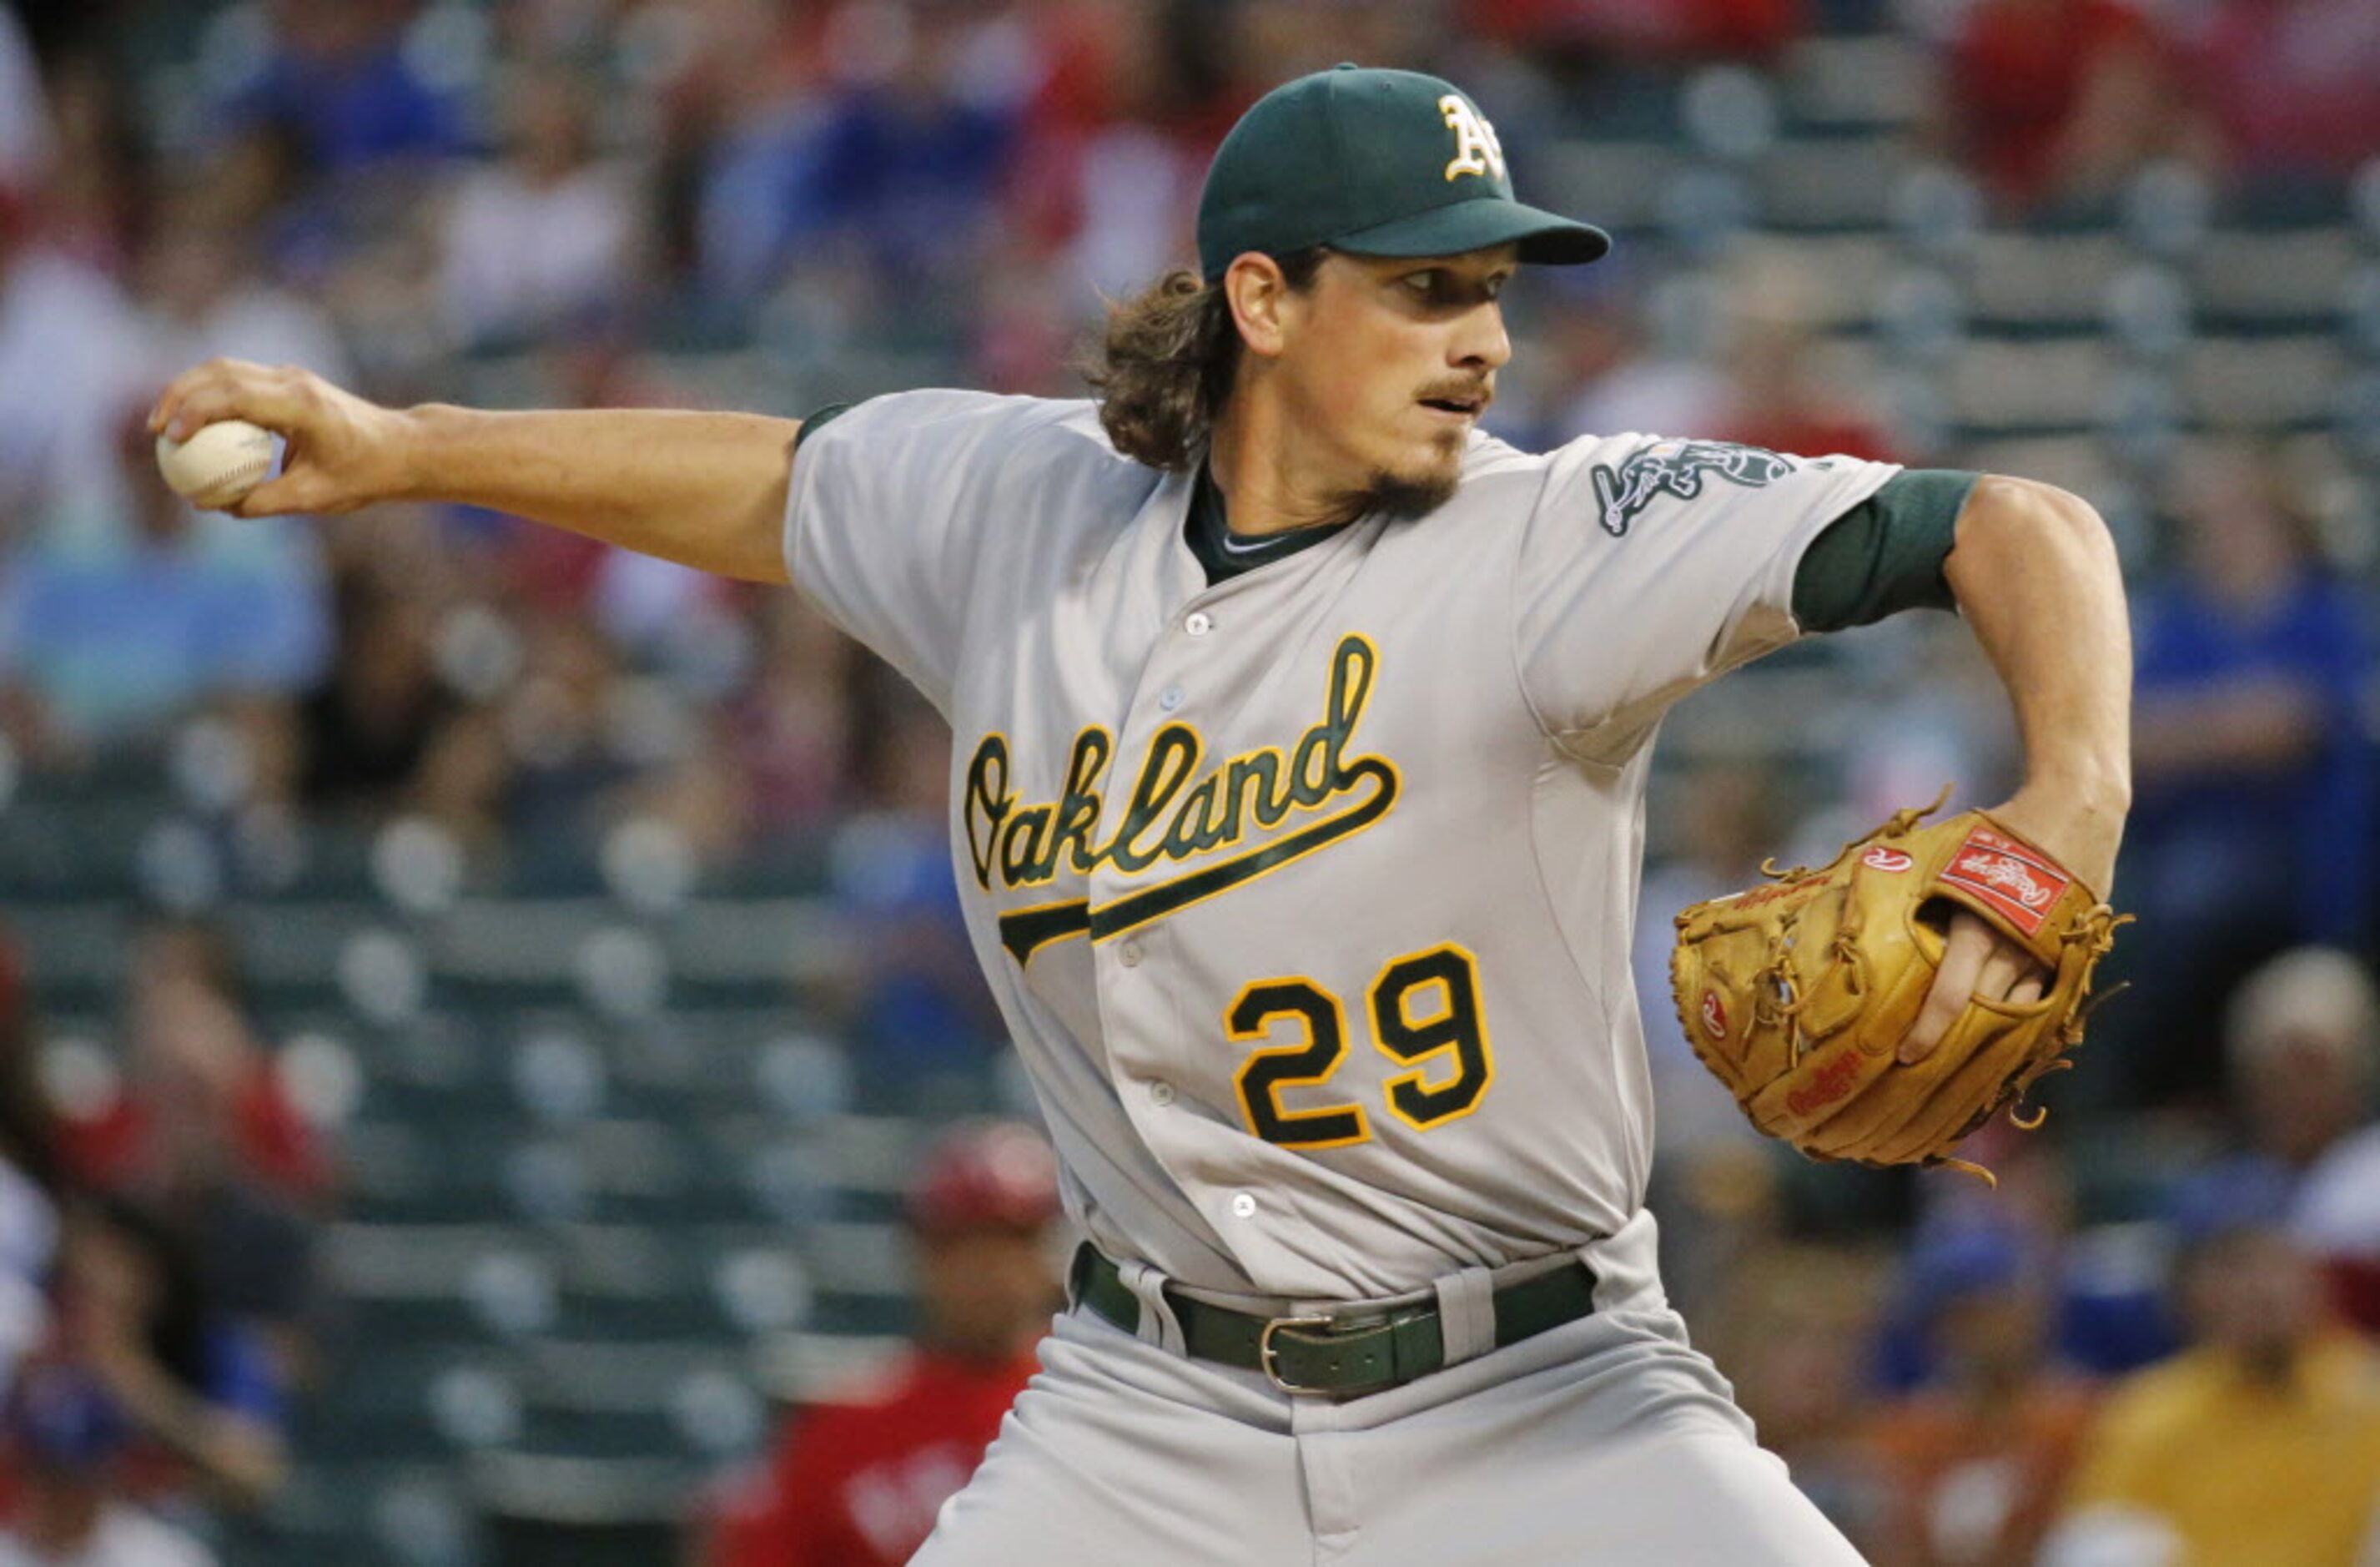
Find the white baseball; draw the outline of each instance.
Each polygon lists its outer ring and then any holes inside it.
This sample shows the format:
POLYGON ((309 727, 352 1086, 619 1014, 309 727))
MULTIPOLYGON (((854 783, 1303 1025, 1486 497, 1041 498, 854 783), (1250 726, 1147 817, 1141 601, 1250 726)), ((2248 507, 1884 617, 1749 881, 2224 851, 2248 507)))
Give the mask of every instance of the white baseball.
POLYGON ((236 504, 271 473, 275 456, 273 435, 263 428, 243 419, 226 419, 204 425, 181 443, 161 434, 155 445, 158 467, 169 486, 197 505, 208 508, 226 508, 236 504))

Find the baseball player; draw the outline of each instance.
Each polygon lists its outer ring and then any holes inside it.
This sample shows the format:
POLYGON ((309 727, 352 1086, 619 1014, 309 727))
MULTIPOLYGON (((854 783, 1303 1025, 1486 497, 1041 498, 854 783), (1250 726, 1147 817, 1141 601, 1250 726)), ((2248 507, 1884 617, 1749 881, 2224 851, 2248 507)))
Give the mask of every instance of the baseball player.
MULTIPOLYGON (((1997 818, 2104 890, 2125 812, 2129 647, 2113 549, 2090 507, 2043 484, 1631 433, 1596 434, 1535 456, 1477 429, 1511 353, 1499 296, 1523 264, 1589 262, 1609 247, 1602 232, 1518 201, 1492 125, 1455 86, 1418 74, 1347 67, 1290 81, 1254 105, 1220 148, 1200 200, 1198 261, 1114 311, 1092 402, 918 390, 794 421, 736 414, 381 408, 300 372, 216 361, 173 383, 152 416, 176 435, 237 415, 292 436, 290 468, 237 507, 252 516, 433 496, 498 508, 728 575, 794 583, 920 687, 954 725, 953 846, 974 945, 1036 1085, 1085 1245, 1037 1376, 917 1560, 932 1567, 999 1564, 1848 1562, 1858 1558, 1766 1452, 1661 1294, 1646 1188, 1650 1092, 1627 962, 1650 746, 1672 701, 1801 633, 1955 603, 2004 679, 2026 747, 2026 781, 1997 818)), ((2026 1002, 2042 982, 2018 950, 1963 915, 1900 1060, 1919 1063, 1964 1009, 2026 1002)))
POLYGON ((1011 1122, 964 1126, 943 1136, 929 1152, 905 1192, 905 1210, 918 1265, 919 1341, 874 1379, 793 1414, 767 1466, 728 1498, 705 1560, 717 1567, 898 1567, 926 1540, 941 1504, 971 1474, 1033 1367, 1031 1352, 1060 1288, 1049 1245, 1061 1206, 1051 1150, 1033 1129, 1011 1122))

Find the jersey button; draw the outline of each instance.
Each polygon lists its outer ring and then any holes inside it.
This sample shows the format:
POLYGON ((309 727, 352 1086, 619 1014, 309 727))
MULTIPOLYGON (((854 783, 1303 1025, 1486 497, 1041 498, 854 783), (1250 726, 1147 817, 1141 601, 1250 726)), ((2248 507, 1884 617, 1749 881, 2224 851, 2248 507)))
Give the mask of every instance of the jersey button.
POLYGON ((1136 941, 1127 941, 1119 947, 1117 955, 1120 963, 1126 967, 1136 967, 1142 960, 1142 948, 1136 941))
POLYGON ((1160 1080, 1150 1083, 1148 1089, 1148 1095, 1151 1101, 1160 1108, 1169 1107, 1175 1101, 1176 1092, 1171 1082, 1160 1080))
POLYGON ((1256 1213, 1257 1205, 1254 1196, 1245 1191, 1233 1195, 1230 1205, 1232 1215, 1244 1219, 1252 1217, 1256 1213))
POLYGON ((1204 612, 1194 612, 1185 618, 1184 625, 1187 633, 1194 637, 1203 637, 1212 629, 1212 619, 1204 612))
POLYGON ((1159 704, 1163 711, 1171 711, 1179 708, 1184 700, 1184 692, 1179 686, 1169 686, 1160 694, 1159 704))

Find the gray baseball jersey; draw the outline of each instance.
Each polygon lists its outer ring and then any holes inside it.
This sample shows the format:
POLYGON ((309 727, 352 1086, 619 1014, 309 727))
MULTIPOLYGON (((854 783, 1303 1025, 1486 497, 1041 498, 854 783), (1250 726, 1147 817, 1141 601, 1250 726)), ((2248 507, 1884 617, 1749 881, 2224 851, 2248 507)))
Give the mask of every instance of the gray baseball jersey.
POLYGON ((874 398, 812 432, 795 459, 784 538, 792 577, 834 620, 913 680, 953 724, 953 853, 973 941, 1042 1102, 1076 1217, 1102 1250, 1211 1291, 1323 1301, 1383 1297, 1452 1273, 1579 1247, 1637 1216, 1648 1174, 1651 1097, 1628 964, 1649 745, 1668 707, 1704 682, 1797 636, 1789 607, 1796 563, 1811 538, 1898 471, 1889 466, 1633 434, 1588 437, 1539 456, 1475 434, 1455 497, 1422 520, 1362 519, 1315 546, 1210 587, 1184 538, 1193 483, 1119 456, 1088 404, 934 390, 874 398))

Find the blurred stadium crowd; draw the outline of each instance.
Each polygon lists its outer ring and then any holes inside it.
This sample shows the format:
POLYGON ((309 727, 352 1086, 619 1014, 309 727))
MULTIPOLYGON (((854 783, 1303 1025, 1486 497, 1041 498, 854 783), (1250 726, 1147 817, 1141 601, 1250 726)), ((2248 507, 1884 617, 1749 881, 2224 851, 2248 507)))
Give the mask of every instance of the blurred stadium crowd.
POLYGON ((1699 697, 1673 720, 1653 809, 1638 981, 1663 1101, 1655 1186, 1671 1291, 1799 1481, 1880 1563, 2325 1563, 2380 1560, 2380 1034, 2374 568, 2380 518, 2380 6, 2350 0, 22 0, 0 13, 0 1254, 1 1562, 729 1561, 768 1467, 703 1488, 922 1318, 905 1259, 917 1150, 953 1117, 1028 1112, 960 928, 946 845, 948 739, 935 716, 802 602, 454 508, 245 523, 192 512, 160 486, 140 417, 166 375, 210 354, 305 365, 384 402, 810 407, 913 384, 1073 395, 1072 349, 1111 297, 1183 258, 1204 159, 1242 106, 1279 79, 1344 58, 1434 69, 1466 85, 1496 121, 1524 195, 1614 229, 1613 260, 1509 295, 1518 351, 1490 424, 1524 445, 1623 428, 2030 474, 2078 489, 2117 527, 2138 610, 2137 809, 2122 870, 2128 978, 2037 1135, 1978 1136, 2000 1184, 1799 1164, 1755 1140, 1676 1036, 1664 980, 1669 912, 1781 858, 1808 860, 1949 779, 1986 802, 2019 760, 1996 687, 1956 626, 1923 616, 1790 650, 1699 697))

